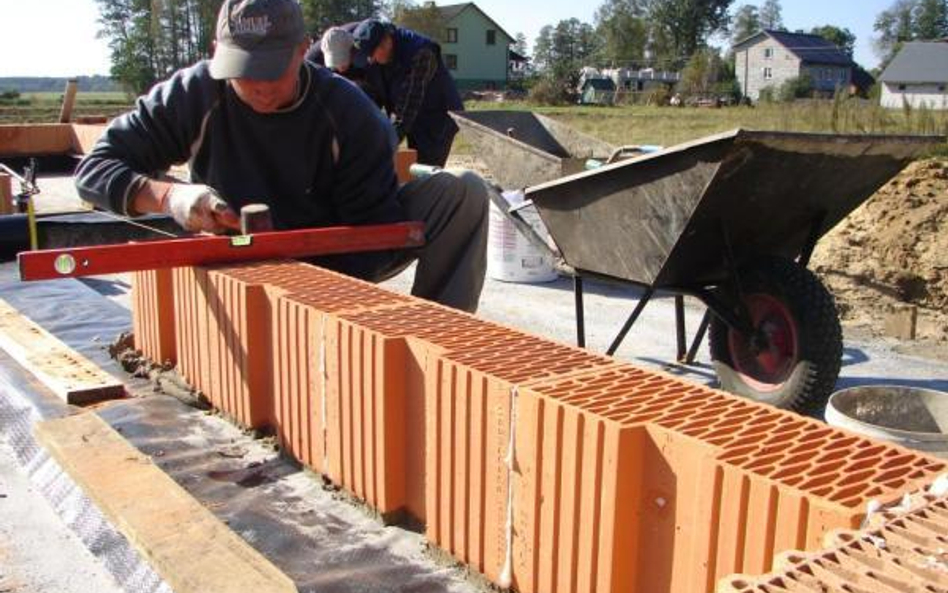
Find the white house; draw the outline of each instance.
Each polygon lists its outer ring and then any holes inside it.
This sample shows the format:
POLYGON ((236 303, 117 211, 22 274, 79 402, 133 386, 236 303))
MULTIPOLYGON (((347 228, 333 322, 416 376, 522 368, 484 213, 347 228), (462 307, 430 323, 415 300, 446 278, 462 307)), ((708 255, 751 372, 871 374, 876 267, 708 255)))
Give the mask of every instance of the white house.
POLYGON ((881 106, 891 108, 900 108, 905 104, 915 107, 926 106, 933 109, 948 109, 948 42, 910 42, 905 44, 881 75, 880 80, 882 84, 881 106))

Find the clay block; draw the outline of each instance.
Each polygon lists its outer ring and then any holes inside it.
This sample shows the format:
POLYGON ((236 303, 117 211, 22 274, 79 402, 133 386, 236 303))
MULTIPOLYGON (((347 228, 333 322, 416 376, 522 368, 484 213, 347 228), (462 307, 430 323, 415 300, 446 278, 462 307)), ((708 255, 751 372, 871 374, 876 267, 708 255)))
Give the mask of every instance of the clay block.
POLYGON ((858 531, 838 529, 830 540, 834 543, 826 549, 808 554, 794 551, 781 554, 774 573, 757 576, 744 574, 725 577, 717 584, 718 593, 772 593, 796 591, 862 591, 880 593, 943 591, 948 587, 948 559, 945 555, 945 534, 948 527, 948 497, 938 498, 920 493, 912 496, 921 503, 914 509, 880 513, 881 526, 858 531))
POLYGON ((326 449, 325 472, 331 479, 371 505, 385 516, 406 508, 406 443, 405 392, 408 349, 404 339, 386 337, 329 319, 326 326, 325 443, 326 449))
POLYGON ((263 285, 238 281, 219 271, 202 268, 182 268, 175 271, 175 307, 178 320, 177 345, 180 372, 191 385, 205 394, 214 406, 233 418, 241 425, 259 429, 270 424, 272 407, 270 365, 269 303, 263 285))
POLYGON ((142 354, 150 360, 159 364, 169 362, 173 364, 176 360, 173 273, 171 269, 132 272, 132 290, 131 295, 132 305, 133 331, 136 349, 141 350, 142 354))

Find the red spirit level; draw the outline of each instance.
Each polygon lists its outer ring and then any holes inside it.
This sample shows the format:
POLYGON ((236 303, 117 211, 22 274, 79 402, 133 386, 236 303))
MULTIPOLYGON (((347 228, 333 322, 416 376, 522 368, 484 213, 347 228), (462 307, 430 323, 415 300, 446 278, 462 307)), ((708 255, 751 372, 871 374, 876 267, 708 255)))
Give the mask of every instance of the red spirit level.
POLYGON ((33 251, 18 254, 20 278, 25 281, 87 276, 186 266, 206 265, 281 258, 288 258, 417 247, 424 244, 423 222, 405 222, 392 224, 363 226, 343 226, 283 231, 273 231, 234 236, 206 236, 135 243, 33 251))

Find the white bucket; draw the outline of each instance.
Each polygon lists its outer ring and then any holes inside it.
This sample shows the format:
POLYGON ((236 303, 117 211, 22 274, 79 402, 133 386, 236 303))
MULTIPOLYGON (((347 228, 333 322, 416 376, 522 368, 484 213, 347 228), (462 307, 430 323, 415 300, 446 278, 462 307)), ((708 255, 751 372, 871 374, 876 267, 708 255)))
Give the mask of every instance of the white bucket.
MULTIPOLYGON (((507 282, 538 283, 554 281, 558 276, 550 254, 533 245, 499 209, 491 202, 489 220, 489 233, 487 251, 487 274, 494 279, 507 282)), ((535 228, 543 224, 534 208, 519 210, 525 221, 535 228)), ((523 202, 523 192, 506 192, 502 195, 513 206, 523 202)))

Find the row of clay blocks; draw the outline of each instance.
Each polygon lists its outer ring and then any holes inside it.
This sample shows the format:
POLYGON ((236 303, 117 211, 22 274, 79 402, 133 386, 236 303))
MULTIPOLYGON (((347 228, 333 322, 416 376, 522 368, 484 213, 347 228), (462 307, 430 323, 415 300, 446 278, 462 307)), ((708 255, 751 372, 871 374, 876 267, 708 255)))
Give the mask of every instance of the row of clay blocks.
POLYGON ((136 273, 134 280, 134 326, 138 346, 149 358, 176 361, 179 372, 225 413, 244 426, 273 428, 285 452, 370 504, 387 518, 408 515, 424 523, 429 540, 495 582, 524 592, 712 591, 718 580, 733 573, 762 574, 772 569, 775 556, 784 550, 814 550, 831 530, 858 527, 869 500, 892 501, 932 480, 946 465, 938 460, 839 431, 817 422, 652 371, 647 371, 301 263, 278 262, 236 266, 136 273))
POLYGON ((870 519, 871 525, 861 531, 841 530, 828 533, 824 541, 826 549, 814 553, 786 552, 776 557, 774 573, 756 577, 745 575, 733 575, 719 582, 718 593, 785 593, 831 591, 862 591, 874 593, 928 593, 948 590, 948 496, 920 493, 903 501, 894 508, 875 513, 870 519))

